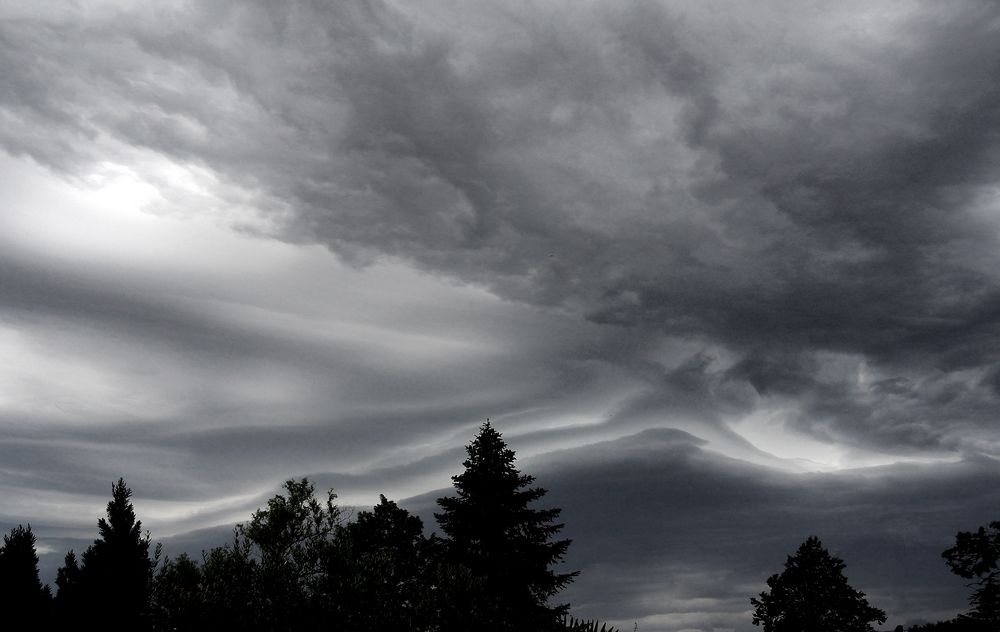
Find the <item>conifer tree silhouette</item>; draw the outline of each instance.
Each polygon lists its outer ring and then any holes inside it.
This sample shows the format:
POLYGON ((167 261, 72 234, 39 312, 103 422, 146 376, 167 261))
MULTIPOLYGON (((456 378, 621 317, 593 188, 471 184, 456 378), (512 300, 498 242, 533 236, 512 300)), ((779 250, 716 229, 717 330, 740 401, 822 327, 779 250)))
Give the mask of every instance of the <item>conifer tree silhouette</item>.
POLYGON ((554 522, 561 509, 532 509, 531 504, 545 494, 547 490, 531 486, 535 477, 520 473, 515 466, 515 453, 504 443, 501 434, 487 421, 467 449, 468 458, 464 462, 465 471, 453 477, 456 496, 437 499, 442 512, 434 514, 445 536, 444 546, 448 559, 469 569, 472 575, 483 580, 487 592, 496 601, 491 606, 496 615, 490 629, 520 629, 521 625, 533 629, 545 629, 556 625, 560 617, 566 613, 569 605, 549 606, 547 600, 573 579, 577 573, 557 573, 550 567, 562 559, 570 543, 569 539, 551 540, 564 526, 554 522))
POLYGON ((35 626, 47 619, 49 608, 49 593, 39 580, 38 558, 35 546, 36 540, 29 523, 27 527, 19 525, 3 536, 3 544, 0 548, 0 600, 5 604, 3 615, 7 621, 26 621, 35 626))
POLYGON ((64 629, 68 628, 78 619, 82 598, 82 588, 81 571, 74 551, 70 550, 65 556, 63 566, 58 569, 56 580, 57 591, 54 601, 54 610, 57 623, 64 629))
POLYGON ((106 628, 125 630, 145 630, 149 628, 147 612, 158 548, 154 557, 150 556, 150 538, 148 533, 143 536, 141 521, 137 520, 131 500, 132 491, 121 478, 112 486, 112 497, 107 506, 107 517, 98 520, 99 538, 83 553, 80 574, 83 603, 81 615, 90 622, 98 622, 106 628))

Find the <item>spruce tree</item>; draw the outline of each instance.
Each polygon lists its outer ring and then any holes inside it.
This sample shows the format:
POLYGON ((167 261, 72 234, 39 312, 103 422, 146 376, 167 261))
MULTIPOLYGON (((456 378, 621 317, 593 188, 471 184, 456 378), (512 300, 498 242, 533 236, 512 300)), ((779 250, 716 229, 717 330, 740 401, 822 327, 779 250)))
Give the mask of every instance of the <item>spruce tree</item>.
POLYGON ((143 630, 149 628, 148 607, 156 559, 150 556, 150 536, 143 533, 141 521, 137 520, 131 500, 132 491, 121 478, 112 486, 112 497, 107 506, 107 517, 98 520, 99 538, 83 553, 80 574, 80 581, 85 608, 81 615, 89 622, 120 630, 143 630))
POLYGON ((29 625, 40 625, 47 619, 49 607, 49 595, 39 579, 38 558, 35 546, 36 540, 30 526, 19 525, 3 536, 3 545, 0 549, 0 604, 3 604, 3 615, 7 621, 22 621, 29 625))
POLYGON ((435 515, 444 534, 446 554, 451 561, 467 568, 474 577, 481 578, 494 603, 488 606, 496 618, 482 629, 514 629, 519 626, 541 629, 554 625, 567 609, 569 605, 549 606, 547 600, 573 579, 576 573, 557 573, 550 567, 562 559, 570 543, 568 539, 552 540, 564 525, 555 522, 561 509, 538 509, 530 506, 547 492, 543 488, 531 486, 535 477, 520 473, 515 466, 515 454, 504 442, 500 433, 487 421, 467 449, 464 472, 452 478, 457 496, 440 498, 437 502, 443 511, 435 515))
POLYGON ((56 580, 57 591, 54 601, 54 609, 56 620, 60 628, 67 629, 73 625, 79 617, 80 611, 83 602, 81 572, 74 550, 70 550, 64 558, 64 565, 58 569, 56 580))

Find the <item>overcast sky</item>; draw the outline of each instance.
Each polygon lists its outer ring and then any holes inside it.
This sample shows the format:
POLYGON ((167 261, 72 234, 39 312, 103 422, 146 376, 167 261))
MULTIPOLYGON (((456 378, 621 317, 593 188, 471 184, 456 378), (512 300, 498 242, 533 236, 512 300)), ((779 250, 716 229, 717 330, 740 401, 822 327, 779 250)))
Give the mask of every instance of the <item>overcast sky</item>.
POLYGON ((969 592, 939 558, 957 533, 1000 518, 1000 7, 993 1, 905 2, 469 0, 128 2, 0 2, 0 528, 31 522, 48 582, 67 549, 92 541, 113 480, 125 476, 144 526, 173 553, 215 545, 290 478, 308 476, 350 505, 370 505, 384 492, 428 519, 482 420, 489 416, 548 494, 541 503, 562 507, 577 582, 564 593, 576 613, 648 632, 752 631, 749 599, 810 534, 846 561, 849 579, 897 624, 955 616, 969 592))

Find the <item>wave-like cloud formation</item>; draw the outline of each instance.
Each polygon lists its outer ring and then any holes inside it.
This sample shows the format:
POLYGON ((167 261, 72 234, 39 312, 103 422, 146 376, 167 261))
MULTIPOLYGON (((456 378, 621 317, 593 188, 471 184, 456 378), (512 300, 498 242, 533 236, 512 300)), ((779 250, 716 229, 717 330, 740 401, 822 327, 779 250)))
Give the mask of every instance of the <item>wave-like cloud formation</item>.
MULTIPOLYGON (((551 450, 609 441, 620 473, 636 461, 691 470, 656 473, 654 489, 666 499, 671 477, 748 467, 745 495, 808 504, 799 492, 754 468, 809 470, 879 464, 871 480, 896 481, 920 502, 938 502, 914 483, 950 471, 957 491, 991 470, 1000 451, 994 418, 1000 402, 1000 224, 997 168, 1000 164, 1000 8, 989 2, 826 3, 641 2, 296 2, 224 1, 205 3, 34 3, 0 9, 0 138, 6 206, 0 225, 0 364, 3 479, 10 519, 41 489, 60 489, 48 506, 79 507, 81 494, 99 508, 111 467, 134 467, 133 486, 173 534, 248 516, 284 475, 311 474, 357 498, 382 491, 409 496, 446 484, 477 419, 501 414, 505 437, 544 468, 551 450), (151 212, 148 221, 79 208, 75 196, 35 197, 48 184, 27 161, 43 165, 79 191, 123 186, 151 212), (666 426, 706 442, 652 442, 658 456, 637 456, 627 437, 666 426), (935 460, 930 470, 886 463, 935 460)), ((864 479, 809 479, 817 494, 878 494, 864 479)), ((598 470, 564 463, 550 474, 569 490, 598 470)), ((83 537, 78 525, 53 509, 42 518, 67 538, 83 537)), ((727 625, 737 602, 693 605, 727 625)), ((922 551, 937 547, 940 533, 977 525, 940 523, 922 551)), ((643 521, 634 541, 648 544, 653 522, 643 521)), ((646 626, 682 626, 649 614, 646 626)), ((757 567, 726 585, 744 587, 757 567)))
POLYGON ((3 21, 3 145, 70 174, 84 173, 99 161, 128 161, 130 153, 150 151, 212 173, 224 198, 238 190, 255 213, 249 228, 290 241, 323 243, 352 262, 388 254, 519 301, 564 308, 594 321, 631 327, 647 340, 666 335, 701 339, 735 355, 725 379, 749 382, 760 395, 802 402, 796 425, 818 436, 893 449, 955 448, 996 451, 996 442, 983 436, 997 400, 996 329, 998 306, 996 191, 999 41, 996 7, 988 3, 907 3, 890 8, 850 2, 827 6, 633 3, 621 7, 595 3, 421 3, 420 9, 379 2, 269 4, 240 2, 52 11, 30 8, 3 21))

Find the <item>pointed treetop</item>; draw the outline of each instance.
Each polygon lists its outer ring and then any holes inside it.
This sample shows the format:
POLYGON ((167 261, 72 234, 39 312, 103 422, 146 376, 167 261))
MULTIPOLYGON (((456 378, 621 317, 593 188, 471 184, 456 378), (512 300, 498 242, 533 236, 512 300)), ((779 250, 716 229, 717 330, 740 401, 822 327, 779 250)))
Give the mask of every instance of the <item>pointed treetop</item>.
POLYGON ((520 613, 547 620, 564 613, 567 605, 549 606, 546 601, 574 578, 576 573, 556 573, 552 566, 562 560, 570 541, 553 539, 564 526, 556 521, 560 513, 558 508, 540 509, 530 506, 547 492, 543 488, 531 486, 535 477, 519 472, 514 463, 515 455, 488 419, 471 443, 466 446, 468 457, 464 462, 464 471, 453 477, 456 496, 439 498, 437 502, 442 511, 435 516, 444 535, 444 542, 451 560, 470 570, 474 576, 482 578, 501 609, 506 609, 509 616, 520 613))
POLYGON ((99 532, 102 539, 109 541, 116 539, 137 540, 141 538, 141 521, 136 519, 135 511, 131 501, 132 491, 125 483, 122 477, 112 485, 112 497, 107 506, 107 519, 102 517, 98 521, 99 532))
POLYGON ((3 536, 3 544, 0 548, 0 587, 5 598, 15 605, 26 600, 39 600, 42 596, 43 587, 39 579, 38 560, 36 549, 36 538, 29 526, 19 525, 3 536))

